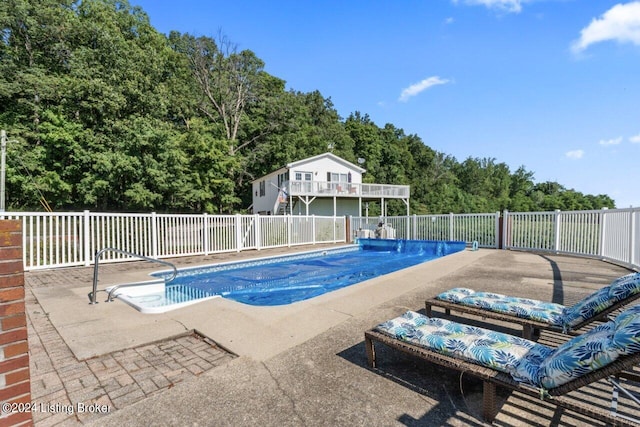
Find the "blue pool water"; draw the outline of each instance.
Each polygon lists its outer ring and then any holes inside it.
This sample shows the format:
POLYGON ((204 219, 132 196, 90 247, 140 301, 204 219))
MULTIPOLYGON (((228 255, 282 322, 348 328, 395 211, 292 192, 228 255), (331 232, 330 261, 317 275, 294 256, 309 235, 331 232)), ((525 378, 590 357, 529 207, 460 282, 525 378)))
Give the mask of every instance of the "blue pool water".
MULTIPOLYGON (((166 303, 173 301, 181 302, 195 295, 199 298, 220 296, 250 305, 271 306, 287 304, 304 300, 372 278, 412 266, 465 249, 465 242, 453 241, 398 240, 376 239, 359 239, 358 245, 345 248, 263 259, 180 270, 175 279, 166 286, 166 303)), ((158 278, 167 273, 157 273, 158 278)))

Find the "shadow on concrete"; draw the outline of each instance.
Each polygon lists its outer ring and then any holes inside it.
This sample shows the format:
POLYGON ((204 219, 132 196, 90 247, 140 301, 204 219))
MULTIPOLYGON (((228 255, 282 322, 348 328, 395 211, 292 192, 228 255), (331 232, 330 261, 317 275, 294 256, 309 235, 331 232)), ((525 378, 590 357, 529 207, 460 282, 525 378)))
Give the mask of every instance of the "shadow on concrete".
MULTIPOLYGON (((534 397, 502 388, 498 388, 496 405, 497 415, 493 423, 485 422, 482 417, 482 381, 471 375, 430 363, 387 347, 380 343, 376 343, 376 357, 379 366, 375 368, 368 367, 363 341, 336 354, 341 358, 425 397, 425 413, 418 418, 406 412, 398 417, 397 421, 405 426, 412 427, 442 425, 482 426, 487 425, 538 425, 561 426, 588 425, 596 426, 607 425, 586 415, 567 410, 548 402, 543 402, 534 397)), ((585 405, 592 405, 606 411, 610 402, 607 397, 610 392, 607 382, 603 380, 571 394, 573 398, 585 405)), ((631 414, 634 410, 633 401, 619 402, 621 412, 631 414)))
MULTIPOLYGON (((403 425, 411 427, 443 425, 450 425, 454 421, 471 426, 479 426, 486 425, 481 416, 482 388, 482 382, 474 377, 415 358, 389 348, 381 344, 376 344, 376 353, 380 368, 368 368, 364 341, 342 351, 336 355, 347 361, 377 374, 385 379, 389 380, 425 397, 425 414, 418 418, 406 413, 398 417, 398 421, 403 425)), ((504 393, 499 396, 499 402, 505 401, 509 393, 504 393)))
POLYGON ((551 267, 553 275, 553 281, 552 302, 557 304, 566 305, 564 293, 563 281, 562 274, 561 270, 557 262, 545 255, 539 255, 544 259, 548 261, 551 267))

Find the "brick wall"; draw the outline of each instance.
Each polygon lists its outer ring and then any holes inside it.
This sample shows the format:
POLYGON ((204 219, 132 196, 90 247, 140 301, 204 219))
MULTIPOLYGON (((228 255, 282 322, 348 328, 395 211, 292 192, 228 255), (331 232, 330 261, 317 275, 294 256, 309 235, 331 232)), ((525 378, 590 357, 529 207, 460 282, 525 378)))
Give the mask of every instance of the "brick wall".
MULTIPOLYGON (((22 259, 22 235, 21 222, 17 220, 0 220, 0 404, 6 403, 15 404, 23 403, 28 404, 31 400, 29 362, 24 292, 24 277, 22 259)), ((7 408, 3 405, 0 415, 0 426, 21 426, 32 425, 31 413, 23 409, 6 412, 7 408)), ((19 409, 16 404, 13 409, 19 409)))

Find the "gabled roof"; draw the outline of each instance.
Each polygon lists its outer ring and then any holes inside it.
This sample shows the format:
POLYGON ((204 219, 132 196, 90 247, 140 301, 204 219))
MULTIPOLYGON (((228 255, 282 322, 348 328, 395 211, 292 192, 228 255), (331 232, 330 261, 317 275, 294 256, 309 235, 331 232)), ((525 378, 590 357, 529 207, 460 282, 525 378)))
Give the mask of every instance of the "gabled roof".
POLYGON ((361 173, 365 173, 367 171, 365 169, 329 152, 289 163, 285 166, 280 168, 252 181, 253 182, 259 181, 264 179, 287 171, 295 167, 311 162, 321 159, 326 157, 346 166, 351 168, 361 173))
POLYGON ((324 158, 328 158, 358 171, 358 172, 362 173, 366 172, 366 170, 340 157, 333 154, 333 153, 328 152, 308 158, 289 163, 285 166, 289 169, 293 168, 300 165, 312 162, 324 158))

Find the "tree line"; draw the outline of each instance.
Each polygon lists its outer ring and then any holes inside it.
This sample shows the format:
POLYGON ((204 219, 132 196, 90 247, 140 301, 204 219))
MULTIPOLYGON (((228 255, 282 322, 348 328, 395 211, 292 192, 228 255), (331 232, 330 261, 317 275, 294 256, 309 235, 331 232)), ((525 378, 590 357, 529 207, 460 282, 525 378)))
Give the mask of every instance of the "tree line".
MULTIPOLYGON (((408 135, 392 124, 378 125, 358 110, 342 119, 329 98, 316 91, 305 93, 285 88, 285 81, 264 71, 265 63, 250 50, 239 50, 225 35, 199 36, 173 31, 167 36, 154 29, 144 11, 123 0, 4 0, 0 5, 0 126, 8 131, 6 183, 7 210, 39 210, 48 205, 55 211, 72 210, 244 213, 251 204, 251 181, 292 161, 326 152, 330 142, 333 153, 355 163, 358 158, 366 159, 364 182, 411 185, 411 212, 416 214, 476 212, 598 209, 616 206, 608 195, 586 195, 553 182, 535 183, 534 174, 523 166, 514 171, 494 158, 468 158, 463 161, 429 147, 416 135, 408 135)), ((389 205, 389 214, 404 214, 404 205, 389 205)))

